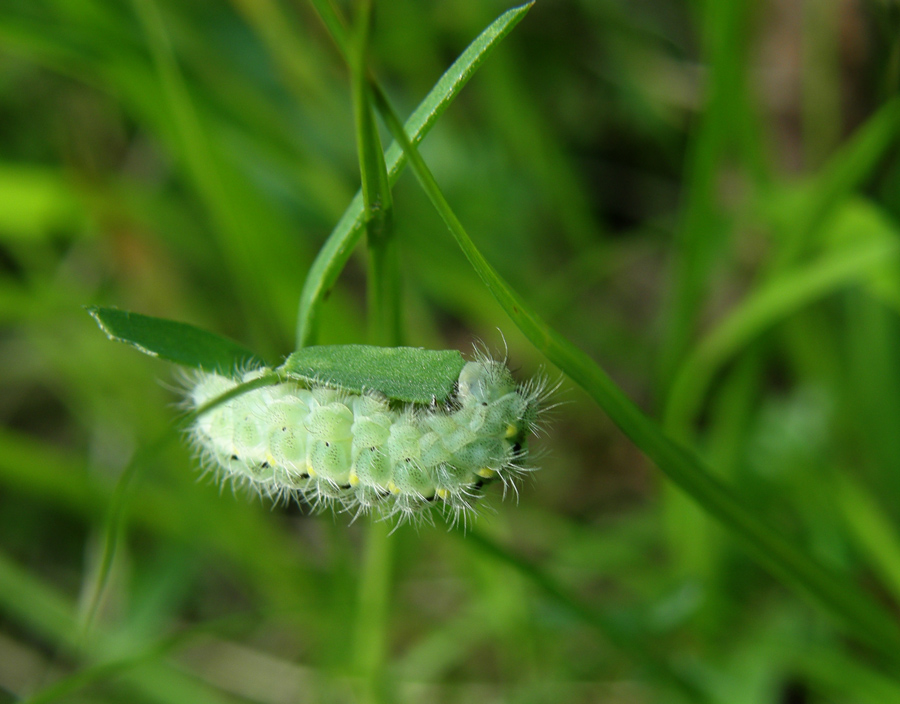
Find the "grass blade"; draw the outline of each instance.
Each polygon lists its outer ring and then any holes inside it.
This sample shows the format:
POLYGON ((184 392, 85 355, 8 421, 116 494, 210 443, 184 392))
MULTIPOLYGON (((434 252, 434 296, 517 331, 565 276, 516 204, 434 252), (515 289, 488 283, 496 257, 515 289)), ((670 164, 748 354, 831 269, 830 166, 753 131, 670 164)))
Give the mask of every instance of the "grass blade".
MULTIPOLYGON (((317 256, 307 276, 299 303, 296 344, 298 348, 310 344, 315 336, 320 307, 362 235, 365 221, 362 193, 357 193, 317 256)), ((525 15, 530 8, 530 4, 504 12, 478 36, 442 76, 405 124, 406 132, 413 144, 419 144, 472 76, 499 43, 525 15)), ((389 182, 393 185, 406 165, 406 156, 399 144, 395 143, 386 151, 385 160, 389 182)))
POLYGON ((821 566, 756 517, 752 509, 707 469, 696 455, 668 438, 657 424, 644 414, 593 360, 550 327, 528 305, 494 270, 477 249, 443 195, 428 167, 403 132, 398 119, 394 118, 387 122, 395 138, 403 144, 418 180, 466 256, 492 294, 517 326, 548 359, 586 391, 632 441, 673 481, 711 515, 732 531, 752 554, 782 582, 813 598, 859 639, 879 653, 895 674, 900 673, 900 632, 891 616, 855 585, 821 566))
POLYGON ((763 330, 769 327, 779 320, 840 287, 865 277, 875 268, 896 257, 898 250, 897 242, 888 238, 874 241, 861 241, 858 246, 846 247, 824 256, 810 264, 795 268, 777 276, 758 289, 745 300, 714 330, 699 343, 681 366, 672 385, 665 412, 665 427, 675 438, 687 437, 692 420, 696 417, 711 381, 727 360, 763 330))
POLYGON ((834 475, 835 486, 833 491, 840 510, 851 534, 874 570, 880 575, 884 583, 891 591, 895 599, 900 599, 900 536, 890 517, 873 495, 855 478, 843 473, 834 475))
POLYGON ((809 200, 800 211, 788 230, 789 237, 773 262, 775 268, 787 266, 802 254, 830 214, 840 205, 849 194, 870 176, 900 132, 900 98, 895 97, 883 105, 840 149, 816 178, 815 188, 809 200))

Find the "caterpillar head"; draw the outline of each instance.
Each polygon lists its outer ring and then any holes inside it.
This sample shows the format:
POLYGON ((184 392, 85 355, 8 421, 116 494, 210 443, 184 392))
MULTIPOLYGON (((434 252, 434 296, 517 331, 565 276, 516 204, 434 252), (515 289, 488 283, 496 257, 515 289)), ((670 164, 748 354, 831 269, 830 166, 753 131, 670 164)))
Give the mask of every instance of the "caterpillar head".
POLYGON ((503 363, 489 359, 480 359, 476 361, 466 363, 460 373, 458 381, 458 396, 462 405, 479 404, 489 404, 516 390, 517 386, 510 372, 503 363))

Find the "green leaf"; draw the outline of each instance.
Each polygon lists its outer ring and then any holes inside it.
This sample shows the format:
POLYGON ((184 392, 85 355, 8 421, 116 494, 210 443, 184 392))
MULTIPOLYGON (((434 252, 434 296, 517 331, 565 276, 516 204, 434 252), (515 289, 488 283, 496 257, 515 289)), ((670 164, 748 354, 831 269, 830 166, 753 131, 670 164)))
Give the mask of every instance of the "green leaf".
MULTIPOLYGON (((307 345, 314 339, 319 308, 337 279, 363 233, 365 220, 362 193, 357 193, 319 253, 308 273, 300 299, 297 327, 297 348, 307 345)), ((406 133, 413 144, 419 144, 434 124, 495 47, 515 26, 531 8, 530 4, 506 11, 478 36, 442 76, 405 124, 406 133)), ((406 164, 406 156, 400 145, 396 142, 386 151, 385 160, 389 181, 393 186, 406 164)), ((378 99, 380 91, 376 90, 374 98, 378 99)), ((323 17, 334 16, 330 13, 323 17)))
POLYGON ((235 369, 252 365, 261 366, 265 363, 250 351, 231 340, 182 322, 172 321, 116 309, 92 306, 85 308, 110 339, 128 344, 149 355, 182 365, 230 375, 235 369))
POLYGON ((287 375, 308 382, 315 382, 336 386, 359 394, 365 390, 380 392, 392 400, 422 404, 446 401, 452 394, 460 372, 466 361, 457 350, 438 351, 406 347, 380 347, 364 345, 308 346, 291 354, 279 371, 287 375))

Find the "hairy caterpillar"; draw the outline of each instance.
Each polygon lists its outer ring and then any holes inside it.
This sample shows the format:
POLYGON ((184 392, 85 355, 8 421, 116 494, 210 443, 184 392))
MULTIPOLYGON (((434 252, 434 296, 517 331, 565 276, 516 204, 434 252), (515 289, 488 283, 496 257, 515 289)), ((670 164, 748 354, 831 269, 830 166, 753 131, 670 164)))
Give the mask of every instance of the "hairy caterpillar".
MULTIPOLYGON (((517 385, 505 364, 482 355, 463 365, 447 398, 423 403, 401 402, 371 388, 354 391, 315 379, 300 381, 290 378, 271 385, 254 388, 199 413, 189 431, 205 465, 216 470, 221 478, 276 499, 298 497, 317 508, 332 506, 357 514, 375 510, 402 520, 424 515, 423 508, 439 504, 453 521, 466 518, 485 484, 499 479, 508 488, 520 474, 531 470, 526 464, 528 435, 536 431, 541 404, 547 394, 544 380, 517 385)), ((195 411, 243 383, 271 374, 271 369, 256 369, 229 377, 213 373, 199 372, 187 394, 189 407, 195 411)))

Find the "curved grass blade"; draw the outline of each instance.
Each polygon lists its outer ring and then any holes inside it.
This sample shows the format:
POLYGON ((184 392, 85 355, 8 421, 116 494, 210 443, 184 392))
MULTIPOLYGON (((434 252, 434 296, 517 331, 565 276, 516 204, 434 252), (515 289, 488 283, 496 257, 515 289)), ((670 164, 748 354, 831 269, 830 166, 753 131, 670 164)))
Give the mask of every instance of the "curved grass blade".
POLYGON ((477 249, 453 211, 424 161, 407 138, 398 119, 392 113, 387 126, 403 145, 419 182, 466 256, 489 290, 517 326, 548 359, 586 391, 632 441, 675 483, 711 515, 725 525, 762 564, 780 580, 823 606, 849 631, 879 654, 893 674, 900 676, 900 631, 891 615, 854 584, 820 565, 755 516, 754 512, 726 485, 714 476, 693 452, 670 439, 655 422, 645 415, 590 357, 550 327, 496 272, 477 249))
POLYGON ((666 430, 676 437, 687 437, 692 420, 696 417, 709 386, 718 370, 735 354, 758 334, 779 320, 817 299, 841 287, 865 278, 872 270, 895 258, 900 250, 900 245, 894 240, 863 241, 857 246, 842 249, 821 257, 813 263, 786 271, 770 280, 735 308, 727 318, 698 344, 682 365, 673 382, 664 416, 666 430))
POLYGON ((109 339, 129 344, 145 354, 171 361, 184 366, 230 374, 236 369, 249 366, 263 366, 264 362, 248 349, 228 339, 185 323, 158 318, 112 308, 92 306, 85 308, 109 339))
POLYGON ((900 133, 900 97, 894 97, 882 105, 875 114, 870 117, 834 155, 816 178, 814 189, 807 203, 798 212, 791 225, 789 238, 777 253, 773 268, 783 268, 798 258, 812 242, 813 238, 831 212, 843 202, 849 194, 870 176, 900 133))
POLYGON ((142 458, 156 453, 161 445, 171 437, 172 433, 166 433, 162 440, 145 452, 134 456, 117 481, 103 523, 103 545, 101 558, 87 592, 87 605, 82 613, 79 639, 81 644, 86 642, 93 626, 108 586, 118 549, 125 531, 128 506, 135 478, 143 465, 142 458))
MULTIPOLYGON (((342 270, 363 233, 364 223, 364 208, 362 194, 358 192, 317 256, 307 276, 299 303, 296 344, 298 349, 311 343, 315 337, 319 308, 342 270)), ((497 45, 525 15, 530 8, 530 4, 505 12, 478 36, 442 76, 405 124, 406 132, 413 144, 419 144, 460 91, 497 45)), ((395 142, 384 155, 389 181, 393 186, 406 164, 406 154, 395 142)))

